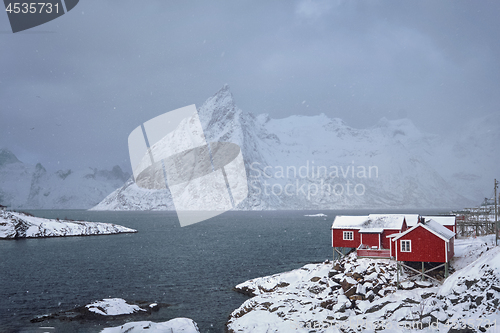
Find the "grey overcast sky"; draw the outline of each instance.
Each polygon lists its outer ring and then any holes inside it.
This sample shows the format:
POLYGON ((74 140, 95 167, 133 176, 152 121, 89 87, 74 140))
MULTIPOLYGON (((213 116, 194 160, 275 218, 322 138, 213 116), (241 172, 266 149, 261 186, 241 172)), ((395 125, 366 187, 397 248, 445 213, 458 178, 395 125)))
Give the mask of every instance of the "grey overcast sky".
POLYGON ((293 114, 314 115, 321 113, 342 119, 350 126, 361 128, 373 126, 381 117, 394 118, 409 117, 423 132, 444 133, 474 118, 500 111, 500 1, 389 1, 334 1, 312 0, 281 1, 259 0, 195 1, 129 1, 82 0, 72 11, 55 20, 24 32, 12 34, 6 13, 0 14, 0 147, 11 149, 24 163, 40 162, 50 169, 95 167, 108 168, 116 164, 129 169, 127 138, 130 132, 141 123, 162 113, 193 103, 200 105, 225 84, 229 84, 238 106, 255 114, 269 113, 272 118, 282 118, 293 114))

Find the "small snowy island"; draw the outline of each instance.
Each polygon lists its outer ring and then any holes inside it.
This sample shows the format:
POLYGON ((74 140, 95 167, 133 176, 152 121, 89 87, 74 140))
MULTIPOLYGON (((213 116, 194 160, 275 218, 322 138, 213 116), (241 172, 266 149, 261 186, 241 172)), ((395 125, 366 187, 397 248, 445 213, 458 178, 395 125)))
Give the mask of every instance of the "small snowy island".
POLYGON ((0 210, 0 239, 11 239, 26 238, 49 237, 74 236, 99 235, 103 235, 123 233, 134 233, 138 231, 136 230, 118 225, 108 223, 94 222, 76 221, 53 219, 48 219, 37 217, 24 213, 0 210))
POLYGON ((139 302, 136 304, 132 304, 121 298, 105 298, 107 299, 98 300, 84 306, 80 306, 70 310, 57 313, 39 316, 31 320, 32 323, 42 322, 47 320, 58 319, 62 321, 83 320, 101 320, 105 319, 107 324, 113 320, 123 320, 126 316, 128 319, 126 323, 119 326, 105 328, 100 332, 111 333, 127 333, 140 332, 159 333, 167 332, 172 333, 199 333, 198 325, 192 319, 186 318, 175 318, 165 322, 139 321, 128 321, 139 316, 149 315, 153 312, 158 311, 160 307, 165 307, 169 306, 168 304, 145 302, 139 302))
MULTIPOLYGON (((456 271, 441 284, 420 280, 404 282, 397 289, 396 272, 396 263, 388 259, 357 258, 354 253, 334 262, 310 264, 292 271, 249 280, 236 286, 236 290, 252 297, 231 313, 227 325, 228 333, 243 332, 386 332, 496 332, 500 323, 500 247, 494 247, 494 235, 456 240, 455 256, 452 260, 452 268, 456 271), (460 330, 467 326, 468 330, 460 330)), ((404 279, 407 275, 403 273, 400 278, 404 279)))

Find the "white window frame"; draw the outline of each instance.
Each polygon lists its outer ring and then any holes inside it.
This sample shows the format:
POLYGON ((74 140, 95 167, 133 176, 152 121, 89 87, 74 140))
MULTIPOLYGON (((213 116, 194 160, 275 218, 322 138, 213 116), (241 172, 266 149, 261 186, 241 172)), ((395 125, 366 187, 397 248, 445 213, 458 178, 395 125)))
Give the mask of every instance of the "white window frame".
POLYGON ((354 240, 354 232, 352 231, 343 231, 343 240, 354 240))
POLYGON ((400 251, 403 252, 411 252, 411 240, 401 240, 400 243, 400 251), (409 244, 407 246, 403 246, 404 242, 405 243, 409 244))

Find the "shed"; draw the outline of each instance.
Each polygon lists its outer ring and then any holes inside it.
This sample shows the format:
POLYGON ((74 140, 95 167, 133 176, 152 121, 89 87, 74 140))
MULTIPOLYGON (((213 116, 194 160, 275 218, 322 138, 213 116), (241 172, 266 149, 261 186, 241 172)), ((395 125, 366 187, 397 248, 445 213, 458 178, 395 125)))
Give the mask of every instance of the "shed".
POLYGON ((455 233, 434 220, 431 219, 422 221, 404 232, 396 235, 390 235, 391 241, 391 256, 398 261, 422 262, 446 263, 454 256, 454 243, 455 233))

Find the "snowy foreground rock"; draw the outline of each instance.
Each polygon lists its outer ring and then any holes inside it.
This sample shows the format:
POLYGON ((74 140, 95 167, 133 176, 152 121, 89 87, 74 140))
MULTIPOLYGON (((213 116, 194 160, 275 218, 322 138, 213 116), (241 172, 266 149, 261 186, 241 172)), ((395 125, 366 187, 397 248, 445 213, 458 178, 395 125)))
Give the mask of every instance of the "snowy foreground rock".
MULTIPOLYGON (((333 263, 310 264, 293 271, 250 280, 236 286, 236 290, 252 296, 230 315, 227 325, 228 332, 374 332, 401 332, 413 330, 420 332, 458 332, 462 329, 469 329, 460 332, 494 332, 500 324, 500 248, 491 248, 492 237, 482 239, 466 240, 457 240, 457 257, 453 264, 456 271, 441 285, 418 280, 403 283, 398 290, 396 284, 396 262, 385 259, 359 259, 353 254, 333 263), (468 261, 473 261, 465 266, 458 266, 468 261)), ((409 275, 402 273, 401 281, 409 275)))
MULTIPOLYGON (((138 316, 148 315, 155 311, 158 311, 160 307, 165 307, 169 304, 142 302, 135 304, 129 304, 126 300, 119 298, 107 298, 63 312, 39 316, 31 320, 31 322, 41 322, 53 319, 58 319, 63 321, 82 320, 91 320, 114 319, 119 320, 125 317, 130 320, 131 315, 134 319, 138 316)), ((118 326, 106 328, 100 331, 106 333, 131 333, 138 332, 161 333, 199 333, 198 325, 192 319, 186 318, 176 318, 168 321, 157 323, 149 321, 141 321, 131 322, 118 326)))
POLYGON ((119 326, 115 327, 107 328, 101 331, 101 333, 136 333, 140 332, 159 333, 199 333, 197 325, 192 319, 186 318, 177 318, 164 322, 156 323, 148 321, 132 322, 119 326))
POLYGON ((68 236, 93 235, 113 234, 122 233, 133 233, 138 231, 133 229, 114 224, 95 222, 71 221, 66 220, 46 219, 32 216, 23 213, 0 210, 0 238, 9 239, 43 237, 68 236))
POLYGON ((32 319, 31 322, 41 322, 53 319, 58 319, 63 321, 80 320, 99 320, 104 318, 108 319, 119 318, 132 315, 137 316, 147 315, 157 311, 162 307, 168 307, 169 304, 145 302, 137 302, 137 304, 129 304, 126 300, 119 298, 109 298, 93 302, 84 306, 78 306, 73 309, 56 313, 49 314, 38 316, 32 319))

